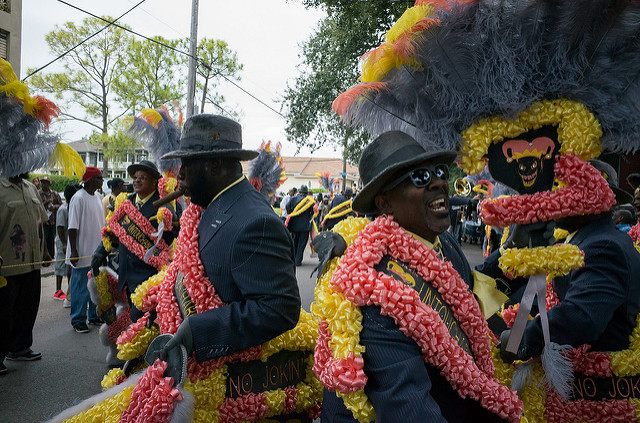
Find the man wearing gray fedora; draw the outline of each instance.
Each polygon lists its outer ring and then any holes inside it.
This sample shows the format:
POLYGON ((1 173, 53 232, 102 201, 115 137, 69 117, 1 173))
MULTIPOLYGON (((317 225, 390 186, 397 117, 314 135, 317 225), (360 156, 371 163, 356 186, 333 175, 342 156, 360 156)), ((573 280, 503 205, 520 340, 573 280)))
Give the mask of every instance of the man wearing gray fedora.
POLYGON ((193 203, 204 208, 198 228, 198 252, 201 257, 205 274, 224 304, 220 307, 185 317, 174 336, 166 345, 164 350, 169 351, 180 344, 184 345, 189 355, 194 351, 197 360, 201 362, 227 355, 261 344, 293 328, 298 321, 301 303, 295 272, 292 238, 284 225, 263 196, 256 190, 242 173, 241 161, 252 159, 258 155, 257 151, 242 149, 241 124, 222 116, 203 114, 192 116, 185 123, 180 142, 180 149, 166 154, 162 159, 177 158, 183 160, 178 176, 180 186, 193 203))
MULTIPOLYGON (((332 362, 320 367, 329 369, 318 376, 325 386, 322 409, 322 422, 356 422, 354 405, 346 395, 338 395, 333 391, 348 392, 362 390, 375 410, 375 420, 381 422, 500 422, 498 410, 489 406, 489 391, 474 395, 464 388, 465 384, 446 363, 467 356, 467 366, 488 381, 492 376, 483 373, 475 363, 490 361, 489 350, 481 353, 478 345, 489 340, 489 329, 473 295, 474 278, 468 262, 453 236, 446 231, 450 223, 448 187, 449 167, 457 155, 455 151, 428 150, 407 134, 397 131, 382 134, 366 147, 359 162, 359 170, 364 187, 355 198, 352 207, 359 213, 378 217, 358 233, 358 237, 346 251, 332 276, 331 285, 353 304, 357 304, 362 315, 359 343, 364 349, 361 366, 365 382, 363 388, 361 378, 349 376, 357 373, 358 366, 346 374, 332 362), (448 289, 454 286, 468 306, 463 314, 457 311, 459 298, 446 295, 435 281, 448 279, 448 289), (483 336, 474 337, 466 327, 471 319, 475 319, 483 336), (425 330, 421 332, 414 328, 432 324, 438 331, 425 330), (425 271, 425 265, 431 269, 446 268, 445 272, 425 271)), ((320 340, 316 349, 316 359, 324 357, 320 340)), ((358 353, 354 346, 354 351, 340 352, 350 356, 358 353)), ((503 387, 501 392, 504 398, 511 394, 503 387)))

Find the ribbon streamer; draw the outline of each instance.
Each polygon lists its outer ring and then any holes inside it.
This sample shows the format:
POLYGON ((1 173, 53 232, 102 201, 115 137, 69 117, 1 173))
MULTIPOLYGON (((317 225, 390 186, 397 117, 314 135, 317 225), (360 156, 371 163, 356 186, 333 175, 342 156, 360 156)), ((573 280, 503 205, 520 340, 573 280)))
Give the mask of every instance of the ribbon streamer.
POLYGON ((524 292, 509 339, 507 343, 506 351, 516 354, 522 338, 531 309, 535 295, 538 294, 538 304, 544 336, 545 345, 548 345, 550 341, 547 313, 545 304, 546 286, 546 277, 542 274, 537 274, 530 277, 524 292))
POLYGON ((157 237, 154 245, 146 251, 144 258, 145 263, 148 263, 149 260, 158 245, 162 239, 163 234, 164 230, 164 222, 162 221, 158 223, 157 231, 151 234, 151 236, 157 237))

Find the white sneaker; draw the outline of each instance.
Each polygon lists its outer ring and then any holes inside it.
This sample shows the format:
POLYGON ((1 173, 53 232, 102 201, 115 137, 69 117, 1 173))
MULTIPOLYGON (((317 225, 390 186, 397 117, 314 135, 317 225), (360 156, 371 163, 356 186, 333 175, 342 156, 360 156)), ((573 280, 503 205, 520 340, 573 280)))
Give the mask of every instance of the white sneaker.
POLYGON ((67 299, 66 298, 63 302, 63 307, 66 308, 70 308, 71 306, 70 301, 67 299))

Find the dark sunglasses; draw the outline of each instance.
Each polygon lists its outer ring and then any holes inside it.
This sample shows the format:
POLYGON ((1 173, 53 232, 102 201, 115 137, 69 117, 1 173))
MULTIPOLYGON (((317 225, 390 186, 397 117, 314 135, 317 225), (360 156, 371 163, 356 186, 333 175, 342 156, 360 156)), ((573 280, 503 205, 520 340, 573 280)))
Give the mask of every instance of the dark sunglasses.
POLYGON ((433 166, 413 169, 403 174, 385 186, 381 191, 382 192, 388 191, 395 187, 406 179, 409 178, 414 185, 419 188, 428 186, 432 180, 432 175, 440 179, 448 180, 449 176, 449 169, 448 165, 440 163, 433 166))

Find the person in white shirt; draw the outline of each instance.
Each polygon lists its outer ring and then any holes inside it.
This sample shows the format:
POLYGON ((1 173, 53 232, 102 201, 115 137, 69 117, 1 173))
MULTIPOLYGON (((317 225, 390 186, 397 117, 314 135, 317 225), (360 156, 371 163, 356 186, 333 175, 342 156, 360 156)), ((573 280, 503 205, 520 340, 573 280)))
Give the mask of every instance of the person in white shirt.
POLYGON ((69 205, 68 237, 69 241, 67 245, 66 262, 72 266, 72 271, 70 283, 71 309, 71 323, 75 331, 79 333, 85 333, 89 331, 87 324, 87 314, 90 324, 100 325, 101 321, 96 312, 96 306, 91 302, 87 285, 88 279, 87 274, 90 268, 92 254, 101 241, 101 230, 105 224, 105 217, 101 197, 96 194, 97 189, 102 186, 103 179, 101 171, 95 167, 87 167, 82 179, 83 187, 73 197, 69 205))
POLYGON ((297 189, 294 187, 295 188, 291 188, 281 201, 280 205, 281 215, 283 219, 286 219, 288 215, 286 208, 287 205, 291 200, 297 193, 297 189))

